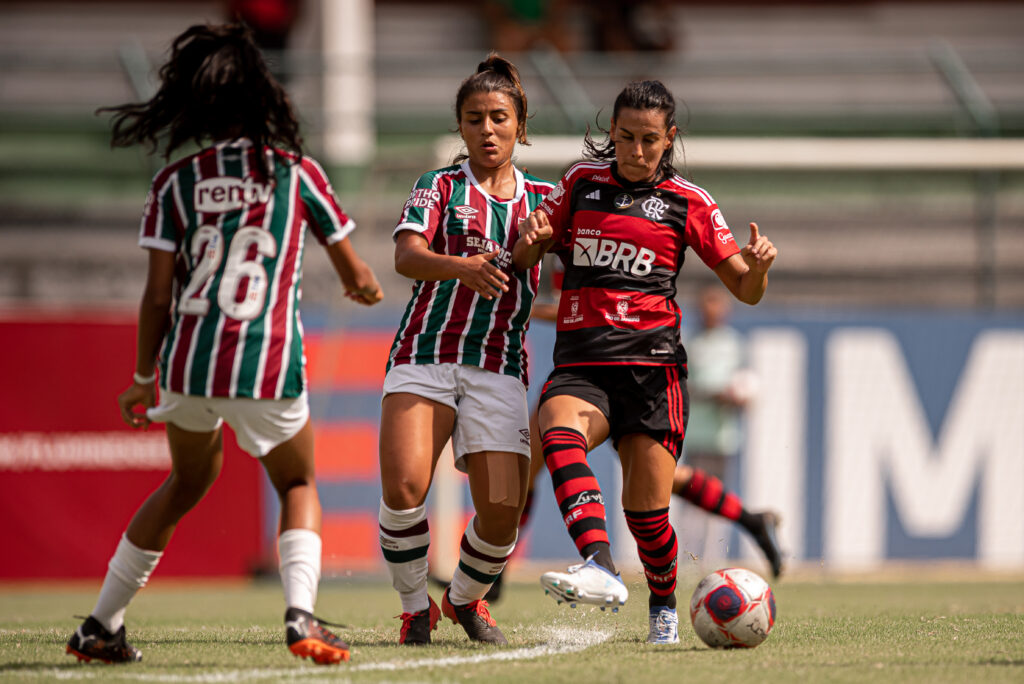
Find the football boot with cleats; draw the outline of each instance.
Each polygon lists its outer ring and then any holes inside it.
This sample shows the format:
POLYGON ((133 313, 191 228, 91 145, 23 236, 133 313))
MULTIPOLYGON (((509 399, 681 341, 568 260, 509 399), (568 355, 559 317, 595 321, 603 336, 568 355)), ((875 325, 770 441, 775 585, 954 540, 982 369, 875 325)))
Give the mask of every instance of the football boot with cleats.
POLYGON ((489 613, 487 600, 480 599, 464 605, 455 605, 449 600, 450 587, 443 595, 441 607, 443 614, 457 624, 462 626, 467 635, 472 641, 500 645, 507 645, 507 640, 489 613))
POLYGON ((318 664, 336 664, 350 659, 350 649, 348 644, 320 624, 332 624, 315 617, 312 613, 291 606, 285 613, 286 639, 289 650, 297 657, 311 658, 318 664))

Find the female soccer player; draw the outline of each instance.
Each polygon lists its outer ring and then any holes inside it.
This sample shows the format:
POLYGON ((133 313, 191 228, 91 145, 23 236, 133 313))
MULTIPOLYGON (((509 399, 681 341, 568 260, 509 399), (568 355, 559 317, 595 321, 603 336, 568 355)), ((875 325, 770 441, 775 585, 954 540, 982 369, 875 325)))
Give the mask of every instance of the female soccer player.
POLYGON ((687 246, 694 250, 739 300, 753 305, 762 298, 777 250, 752 222, 749 243, 740 250, 710 194, 676 174, 672 161, 676 133, 674 97, 659 81, 629 83, 615 100, 608 141, 599 145, 587 135, 584 145, 592 160, 575 164, 520 228, 522 237, 512 255, 516 269, 530 268, 551 248, 567 267, 559 306, 553 371, 543 391, 539 418, 544 456, 566 526, 585 562, 566 571, 544 573, 541 583, 560 600, 616 607, 627 600, 628 591, 616 572, 606 531, 604 499, 586 459, 587 452, 611 436, 624 472, 622 501, 628 526, 635 538, 650 592, 648 641, 661 644, 678 642, 675 593, 677 544, 669 519, 669 505, 687 418, 685 354, 679 336, 680 311, 675 301, 675 282, 687 246))
POLYGON ((530 438, 525 386, 527 369, 524 337, 539 278, 538 265, 512 273, 511 252, 520 235, 515 227, 533 211, 553 185, 520 172, 510 160, 517 141, 526 144, 527 102, 515 65, 492 53, 461 85, 455 99, 456 122, 468 153, 461 163, 423 174, 414 186, 394 233, 396 271, 416 281, 390 353, 383 391, 380 454, 382 493, 379 518, 381 547, 402 605, 400 644, 427 644, 441 611, 476 641, 503 644, 507 641, 489 614, 484 595, 501 572, 517 538, 517 524, 526 496, 530 438), (439 455, 451 436, 456 467, 468 475, 476 515, 467 526, 462 539, 459 563, 439 610, 427 593, 429 533, 425 500, 439 455))
POLYGON ((175 39, 169 61, 160 69, 161 88, 149 102, 113 107, 113 145, 148 143, 155 148, 166 133, 165 157, 188 141, 207 146, 157 173, 147 199, 138 242, 149 251, 148 276, 139 311, 136 366, 132 385, 117 398, 122 417, 129 426, 146 429, 152 420, 166 423, 172 462, 171 473, 134 514, 113 556, 95 608, 71 638, 66 649, 83 661, 138 662, 142 654, 126 641, 123 617, 129 602, 153 572, 180 519, 200 501, 218 476, 222 463, 222 422, 232 425, 242 449, 260 459, 281 501, 278 549, 286 606, 286 641, 292 653, 326 664, 349 659, 349 646, 312 616, 321 567, 321 511, 314 476, 314 460, 298 305, 306 224, 328 253, 349 298, 368 306, 381 300, 381 291, 373 272, 354 251, 347 236, 355 226, 341 208, 320 165, 302 154, 297 122, 286 94, 271 76, 248 30, 238 25, 193 26, 175 39), (160 379, 159 405, 155 384, 160 379))

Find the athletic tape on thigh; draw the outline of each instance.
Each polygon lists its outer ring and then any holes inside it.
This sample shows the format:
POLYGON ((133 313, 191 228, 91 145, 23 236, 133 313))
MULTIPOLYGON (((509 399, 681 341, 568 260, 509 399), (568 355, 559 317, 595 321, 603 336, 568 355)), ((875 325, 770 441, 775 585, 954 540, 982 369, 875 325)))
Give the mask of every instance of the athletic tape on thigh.
POLYGON ((489 452, 486 455, 489 480, 489 503, 497 503, 512 507, 518 507, 520 494, 518 459, 517 454, 489 452))

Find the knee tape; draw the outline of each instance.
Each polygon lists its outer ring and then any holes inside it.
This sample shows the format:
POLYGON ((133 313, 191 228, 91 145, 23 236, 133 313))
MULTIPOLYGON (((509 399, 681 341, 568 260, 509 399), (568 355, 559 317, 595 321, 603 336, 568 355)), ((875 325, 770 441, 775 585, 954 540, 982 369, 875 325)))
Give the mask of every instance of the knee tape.
POLYGON ((519 455, 504 453, 488 452, 486 456, 488 472, 488 499, 490 503, 495 503, 515 508, 519 506, 520 492, 519 455))

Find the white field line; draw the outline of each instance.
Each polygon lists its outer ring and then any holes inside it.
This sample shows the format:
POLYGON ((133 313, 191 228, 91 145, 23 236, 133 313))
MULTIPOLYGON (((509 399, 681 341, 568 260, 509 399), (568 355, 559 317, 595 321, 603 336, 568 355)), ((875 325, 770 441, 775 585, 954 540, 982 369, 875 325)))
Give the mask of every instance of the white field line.
POLYGON ((541 657, 579 652, 600 644, 612 637, 611 632, 561 627, 545 629, 549 636, 549 642, 534 647, 495 651, 475 655, 406 659, 348 665, 344 664, 328 669, 321 667, 227 670, 191 675, 132 673, 124 670, 112 672, 110 667, 77 670, 53 669, 19 673, 28 678, 41 678, 57 680, 95 679, 152 682, 171 684, 213 684, 265 680, 281 681, 298 680, 308 683, 321 682, 344 682, 348 673, 379 671, 393 672, 425 668, 438 668, 496 662, 527 660, 541 657))

